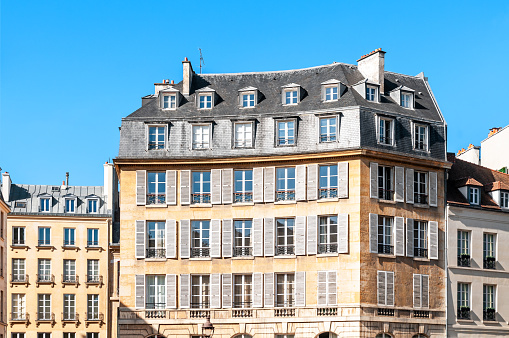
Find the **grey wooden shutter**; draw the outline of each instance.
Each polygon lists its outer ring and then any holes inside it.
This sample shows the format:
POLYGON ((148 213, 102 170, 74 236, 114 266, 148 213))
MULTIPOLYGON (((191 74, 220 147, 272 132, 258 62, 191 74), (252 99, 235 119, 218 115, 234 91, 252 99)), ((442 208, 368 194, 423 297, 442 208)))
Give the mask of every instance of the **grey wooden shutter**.
POLYGON ((405 256, 405 244, 404 240, 405 236, 405 231, 404 218, 402 217, 395 217, 395 225, 394 229, 395 235, 395 255, 398 256, 405 256))
POLYGON ((310 215, 309 217, 308 215, 307 234, 307 251, 308 255, 312 255, 317 254, 317 216, 315 215, 310 215))
POLYGON ((398 202, 404 202, 404 179, 405 181, 404 174, 404 168, 402 167, 395 167, 395 201, 398 202))
POLYGON ((191 191, 190 193, 191 181, 191 171, 189 170, 181 170, 180 173, 180 204, 183 205, 189 205, 190 203, 190 197, 191 191))
POLYGON ((210 307, 213 308, 221 308, 221 274, 211 274, 210 277, 210 307))
POLYGON ((389 306, 394 306, 394 272, 386 272, 386 288, 387 292, 386 299, 386 305, 389 306))
POLYGON ((264 294, 263 289, 263 273, 255 272, 257 273, 253 273, 253 307, 255 308, 259 308, 263 307, 263 298, 264 294))
POLYGON ((421 283, 422 294, 421 295, 421 304, 422 308, 429 308, 429 276, 427 275, 421 275, 422 278, 421 283))
POLYGON ((349 162, 339 162, 338 165, 338 197, 341 198, 348 198, 349 194, 349 186, 348 182, 349 178, 349 162))
POLYGON ((177 283, 177 275, 175 274, 167 274, 166 277, 166 308, 176 308, 177 306, 177 289, 176 291, 177 283))
POLYGON ((177 184, 177 174, 176 170, 166 170, 166 203, 169 205, 176 205, 177 203, 177 194, 176 190, 177 184))
POLYGON ((419 274, 413 274, 413 307, 416 308, 420 308, 421 306, 421 275, 419 274))
POLYGON ((326 306, 327 304, 327 297, 328 279, 328 275, 327 271, 318 271, 317 274, 317 305, 320 306, 326 306))
POLYGON ((264 218, 264 248, 265 256, 274 256, 275 245, 274 244, 274 232, 275 222, 274 218, 264 218))
POLYGON ((296 168, 296 200, 299 201, 305 201, 306 199, 306 165, 297 165, 296 168))
POLYGON ((295 254, 298 255, 306 255, 306 216, 298 216, 297 215, 295 225, 296 223, 295 230, 295 254))
POLYGON ((264 168, 264 202, 274 202, 275 198, 275 167, 268 167, 264 168))
POLYGON ((136 250, 136 258, 145 258, 145 251, 146 235, 145 237, 146 229, 146 221, 144 220, 138 220, 134 223, 136 223, 136 246, 135 244, 136 250))
POLYGON ((211 203, 214 204, 221 204, 221 169, 212 169, 211 172, 211 203))
POLYGON ((222 256, 225 257, 232 257, 232 248, 233 220, 231 219, 223 219, 223 225, 222 246, 222 256))
POLYGON ((304 271, 298 271, 300 272, 295 272, 295 306, 299 307, 303 307, 306 306, 306 272, 304 271))
POLYGON ((135 275, 135 306, 136 308, 141 309, 145 308, 145 275, 135 275))
POLYGON ((264 276, 264 306, 267 307, 274 307, 274 280, 275 278, 274 273, 265 273, 264 276))
POLYGON ((139 205, 145 205, 146 203, 146 170, 137 170, 136 173, 136 204, 139 205))
POLYGON ((221 256, 221 220, 217 219, 212 219, 211 222, 211 234, 210 238, 211 240, 210 247, 211 245, 210 251, 211 257, 216 258, 220 258, 221 256))
POLYGON ((263 203, 264 201, 264 172, 262 167, 258 167, 253 169, 253 201, 256 203, 263 203))
POLYGON ((190 258, 190 246, 191 242, 190 237, 190 220, 180 220, 180 232, 179 230, 180 236, 180 258, 190 258))
POLYGON ((438 222, 434 221, 430 221, 429 224, 429 259, 438 259, 438 222))
POLYGON ((338 253, 348 253, 349 247, 349 215, 347 214, 338 214, 337 216, 338 228, 338 253))
POLYGON ((372 162, 370 164, 370 197, 373 198, 378 198, 378 163, 372 162))
POLYGON ((385 271, 378 271, 377 274, 377 291, 378 305, 386 305, 386 275, 385 271))
POLYGON ((337 272, 335 271, 328 271, 327 274, 327 290, 328 296, 327 303, 329 306, 333 306, 337 305, 337 272))
POLYGON ((229 204, 233 203, 233 169, 223 169, 222 172, 222 200, 223 204, 229 204))
POLYGON ((223 274, 222 277, 222 298, 223 308, 231 308, 232 306, 232 286, 233 282, 232 278, 232 274, 223 274))
POLYGON ((429 172, 429 205, 435 207, 437 206, 437 172, 429 172))
POLYGON ((177 249, 176 228, 176 220, 167 220, 166 223, 166 258, 176 258, 177 256, 177 252, 176 254, 177 249))
POLYGON ((407 257, 414 257, 414 221, 413 219, 407 218, 406 231, 406 253, 407 257))
POLYGON ((263 232, 263 219, 261 218, 256 218, 254 219, 253 220, 253 254, 256 258, 257 257, 263 256, 263 247, 264 243, 263 238, 264 233, 263 232))
POLYGON ((370 252, 373 253, 378 253, 378 216, 379 215, 370 213, 369 216, 369 230, 370 248, 370 252))
POLYGON ((317 200, 318 198, 318 164, 312 164, 308 166, 307 185, 307 199, 310 200, 317 200))
POLYGON ((188 274, 181 274, 180 277, 180 308, 184 309, 186 308, 190 308, 190 296, 191 298, 190 292, 191 276, 188 274))
POLYGON ((414 170, 412 169, 407 168, 406 171, 406 202, 412 204, 414 203, 414 170))

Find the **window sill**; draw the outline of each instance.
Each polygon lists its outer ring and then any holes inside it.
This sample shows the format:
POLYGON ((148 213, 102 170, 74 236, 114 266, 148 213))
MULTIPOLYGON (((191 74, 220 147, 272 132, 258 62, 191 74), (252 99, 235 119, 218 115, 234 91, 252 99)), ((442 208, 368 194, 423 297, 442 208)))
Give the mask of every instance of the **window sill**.
POLYGON ((28 251, 29 248, 28 245, 11 245, 10 248, 11 246, 11 250, 18 249, 23 249, 27 251, 28 251))
POLYGON ((416 261, 429 262, 430 260, 429 258, 423 257, 414 257, 412 258, 416 261))
POLYGON ((389 200, 381 199, 379 197, 378 201, 379 199, 379 203, 394 204, 398 203, 397 202, 393 200, 389 200))
POLYGON ((210 150, 213 148, 192 148, 193 151, 205 151, 210 150))
POLYGON ((390 258, 395 259, 396 257, 396 255, 389 254, 385 254, 380 253, 376 254, 379 256, 377 257, 386 258, 390 258))
POLYGON ((294 259, 298 256, 294 255, 275 255, 274 258, 277 259, 294 259))
POLYGON ((474 320, 470 319, 457 319, 457 323, 469 324, 473 324, 474 322, 474 320))
POLYGON ((231 258, 233 259, 231 260, 254 260, 255 257, 253 256, 236 256, 231 258))
POLYGON ((339 253, 327 253, 323 254, 317 254, 316 257, 338 257, 339 255, 339 253))
POLYGON ((167 261, 167 258, 145 258, 144 260, 147 262, 163 262, 167 261))
POLYGON ((39 245, 37 246, 36 247, 37 251, 42 250, 49 250, 54 251, 55 249, 55 247, 51 245, 39 245))
POLYGON ((292 144, 276 144, 275 148, 276 147, 277 148, 292 147, 296 147, 296 143, 292 144))
POLYGON ((149 204, 151 205, 146 205, 147 208, 167 208, 167 204, 149 204))
POLYGON ((298 202, 295 200, 282 200, 284 201, 278 201, 273 203, 277 205, 286 204, 295 204, 298 202))
POLYGON ((239 206, 237 207, 244 206, 252 206, 256 203, 252 202, 242 202, 238 203, 233 203, 232 206, 234 207, 239 206))
POLYGON ((332 140, 334 141, 319 141, 318 144, 331 144, 338 143, 338 141, 336 140, 332 140))
POLYGON ((76 252, 80 250, 79 249, 77 246, 73 245, 63 245, 62 247, 62 251, 69 250, 75 250, 76 252))
POLYGON ((321 198, 323 199, 318 199, 317 201, 318 203, 331 202, 338 202, 339 200, 339 198, 321 198))
POLYGON ((389 144, 377 142, 378 145, 390 147, 395 147, 395 145, 393 144, 389 144))
POLYGON ((85 248, 87 252, 90 251, 97 251, 102 252, 104 249, 100 246, 89 246, 85 247, 85 248))
POLYGON ((429 205, 427 204, 420 204, 414 203, 414 207, 429 209, 429 205))
POLYGON ((191 259, 189 260, 196 261, 210 261, 213 259, 210 257, 192 257, 188 259, 191 259))
POLYGON ((197 203, 195 204, 190 204, 190 207, 193 208, 212 208, 212 204, 210 203, 197 203))

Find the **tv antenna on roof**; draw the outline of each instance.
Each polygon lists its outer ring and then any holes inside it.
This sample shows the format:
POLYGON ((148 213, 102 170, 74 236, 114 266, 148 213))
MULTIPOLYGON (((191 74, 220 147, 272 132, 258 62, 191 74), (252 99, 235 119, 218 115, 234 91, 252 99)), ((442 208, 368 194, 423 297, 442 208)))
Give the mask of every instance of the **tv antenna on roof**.
POLYGON ((200 75, 202 72, 202 64, 205 65, 204 60, 202 55, 202 51, 200 47, 199 49, 200 53, 200 75))

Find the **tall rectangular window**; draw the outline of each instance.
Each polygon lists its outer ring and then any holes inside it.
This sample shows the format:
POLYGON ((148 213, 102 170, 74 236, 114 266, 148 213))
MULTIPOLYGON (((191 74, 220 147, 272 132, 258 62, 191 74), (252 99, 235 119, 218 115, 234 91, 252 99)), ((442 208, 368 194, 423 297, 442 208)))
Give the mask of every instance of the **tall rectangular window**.
POLYGON ((393 119, 385 118, 380 117, 379 119, 378 142, 381 144, 389 145, 393 145, 393 125, 394 121, 393 119))
POLYGON ((377 87, 373 86, 366 86, 366 100, 376 102, 378 101, 377 96, 377 87))
POLYGON ((73 228, 64 228, 64 241, 63 245, 66 246, 74 246, 76 245, 75 240, 75 229, 73 228))
POLYGON ((191 278, 191 282, 192 286, 191 291, 191 308, 210 308, 210 279, 209 275, 193 275, 191 278))
POLYGON ((325 101, 327 102, 334 101, 338 100, 338 86, 336 85, 334 86, 325 87, 325 101))
POLYGON ((25 259, 19 259, 15 258, 13 259, 12 260, 12 281, 15 282, 25 282, 26 280, 26 272, 25 259))
POLYGON ((192 240, 191 257, 210 257, 210 221, 191 221, 192 231, 192 240))
POLYGON ((166 284, 164 275, 146 275, 146 300, 145 309, 165 309, 166 305, 166 284))
POLYGON ((394 219, 393 217, 379 216, 378 219, 378 253, 385 254, 393 254, 393 223, 394 219))
POLYGON ((291 145, 295 145, 295 123, 294 119, 289 121, 277 121, 277 145, 280 146, 291 145))
POLYGON ((464 283, 457 283, 457 319, 470 319, 470 284, 464 283))
POLYGON ((165 147, 165 126, 149 126, 148 129, 148 150, 157 150, 164 149, 165 147))
POLYGON ((47 197, 49 198, 40 198, 40 211, 43 212, 49 212, 50 210, 50 202, 51 198, 47 197))
POLYGON ((247 202, 253 202, 253 170, 235 170, 234 174, 235 178, 234 187, 235 190, 234 195, 234 202, 238 203, 247 202))
POLYGON ((165 239, 166 227, 165 222, 160 222, 149 221, 147 224, 147 247, 146 258, 166 258, 166 246, 165 239))
POLYGON ((63 332, 63 338, 76 338, 76 333, 74 332, 63 332))
POLYGON ((76 199, 74 198, 66 198, 65 201, 65 212, 70 213, 74 213, 75 211, 76 203, 76 199))
POLYGON ((193 125, 192 128, 192 138, 193 136, 192 145, 192 149, 209 149, 210 147, 210 140, 211 132, 210 134, 211 127, 210 123, 205 125, 193 125))
POLYGON ((338 231, 337 216, 319 216, 319 237, 318 252, 319 254, 330 253, 338 253, 338 231))
POLYGON ((76 298, 75 294, 64 294, 63 305, 63 319, 66 320, 76 320, 76 298))
POLYGON ((298 102, 298 91, 296 90, 288 90, 284 92, 285 94, 285 104, 288 105, 297 104, 298 102))
POLYGON ((488 321, 495 321, 496 319, 495 296, 495 286, 493 285, 488 285, 484 284, 483 287, 483 320, 488 321))
POLYGON ((509 192, 500 191, 500 207, 505 209, 509 208, 509 192))
POLYGON ((63 282, 69 283, 73 283, 77 282, 76 273, 76 260, 66 259, 63 262, 63 282))
POLYGON ((233 300, 233 308, 250 308, 252 305, 252 274, 244 274, 242 275, 234 275, 233 300))
POLYGON ((51 280, 51 260, 49 259, 38 259, 38 281, 41 282, 50 282, 51 280))
POLYGON ((428 222, 424 221, 414 220, 414 257, 428 257, 428 222))
POLYGON ((27 319, 26 314, 26 303, 25 294, 12 294, 12 319, 15 320, 25 320, 27 319))
POLYGON ((401 102, 401 106, 407 108, 412 108, 413 106, 413 99, 412 101, 413 95, 410 93, 404 93, 402 92, 400 96, 401 102))
POLYGON ((163 204, 167 201, 165 200, 166 194, 166 172, 147 172, 147 181, 148 185, 147 196, 147 204, 163 204))
POLYGON ((38 311, 37 316, 38 320, 51 320, 51 295, 49 294, 38 294, 38 304, 37 309, 38 311))
POLYGON ((163 96, 163 109, 175 109, 176 107, 176 95, 167 95, 163 96))
POLYGON ((495 241, 495 234, 488 233, 484 233, 483 236, 483 264, 484 268, 489 269, 495 269, 496 267, 495 241))
POLYGON ((338 198, 338 165, 323 165, 319 167, 319 199, 330 198, 338 198))
POLYGON ((87 282, 95 283, 100 282, 99 269, 99 260, 92 259, 88 259, 87 262, 87 282))
POLYGON ((388 166, 384 166, 378 165, 378 198, 385 200, 394 200, 394 187, 393 172, 393 168, 388 166))
POLYGON ((426 151, 428 147, 428 127, 423 125, 415 124, 414 127, 414 149, 426 151))
POLYGON ((458 266, 462 266, 469 267, 470 265, 470 233, 466 231, 464 231, 458 230, 457 235, 457 242, 458 262, 458 266))
POLYGON ((211 109, 212 107, 212 94, 201 94, 199 97, 199 108, 202 109, 211 109))
POLYGON ((320 142, 323 143, 328 142, 332 142, 337 140, 337 119, 334 115, 333 117, 326 117, 320 118, 320 142))
POLYGON ((253 122, 239 122, 234 124, 235 130, 235 136, 234 134, 235 142, 235 148, 251 148, 253 145, 253 122))
POLYGON ((234 220, 234 256, 252 256, 252 245, 251 241, 252 225, 252 220, 234 220))
POLYGON ((91 228, 87 229, 87 246, 91 247, 92 246, 99 246, 99 239, 98 235, 99 233, 99 229, 89 229, 91 228))
POLYGON ((37 333, 37 338, 51 338, 51 333, 47 332, 43 333, 38 332, 40 333, 37 333))
POLYGON ((88 199, 87 202, 87 209, 88 213, 97 213, 98 211, 98 207, 99 203, 98 199, 88 199))
POLYGON ((91 294, 87 295, 87 320, 98 320, 100 319, 99 312, 99 295, 97 294, 91 294))
POLYGON ((480 193, 480 189, 477 187, 468 187, 468 189, 469 203, 475 205, 479 205, 480 199, 479 197, 480 193))
POLYGON ((414 203, 419 204, 427 204, 428 202, 427 175, 427 173, 423 172, 414 171, 414 203))
POLYGON ((206 204, 211 203, 211 187, 210 172, 208 171, 204 172, 192 171, 192 198, 191 200, 192 204, 197 204, 204 203, 206 204))
POLYGON ((86 338, 99 338, 99 333, 97 332, 87 332, 86 338))
POLYGON ((283 274, 276 274, 276 307, 293 307, 295 298, 295 277, 294 273, 287 273, 283 274))
POLYGON ((13 227, 13 245, 25 245, 25 227, 13 227))
POLYGON ((40 227, 38 228, 39 234, 38 246, 50 245, 51 243, 51 238, 50 234, 51 232, 51 228, 49 227, 40 227))
POLYGON ((295 255, 295 218, 281 218, 276 220, 276 236, 277 240, 276 247, 276 255, 295 255))
POLYGON ((295 200, 295 167, 287 167, 283 168, 277 168, 276 171, 277 184, 276 185, 276 201, 295 200))
MULTIPOLYGON (((11 333, 11 338, 25 338, 25 333, 11 333)), ((76 338, 74 337, 63 337, 66 338, 76 338)))
POLYGON ((244 93, 246 94, 242 94, 242 106, 243 108, 247 108, 254 107, 255 105, 255 94, 253 93, 244 93))

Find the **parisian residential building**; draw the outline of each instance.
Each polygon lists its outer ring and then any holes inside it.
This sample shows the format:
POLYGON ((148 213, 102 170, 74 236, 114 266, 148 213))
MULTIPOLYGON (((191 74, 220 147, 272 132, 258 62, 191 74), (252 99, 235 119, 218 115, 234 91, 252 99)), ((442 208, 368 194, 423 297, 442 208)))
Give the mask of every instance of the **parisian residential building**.
POLYGON ((196 74, 187 58, 183 63, 183 80, 177 83, 167 80, 155 84, 155 93, 142 98, 142 107, 121 120, 119 155, 114 161, 120 183, 120 284, 118 330, 121 337, 200 337, 207 317, 215 328, 214 338, 228 338, 443 337, 446 331, 445 198, 445 170, 449 168, 446 152, 446 123, 423 72, 414 77, 384 70, 385 52, 379 49, 361 57, 356 64, 337 63, 297 70, 226 74, 196 74))
POLYGON ((4 199, 11 208, 7 217, 8 257, 5 280, 8 285, 6 299, 8 308, 7 333, 11 338, 107 338, 116 328, 116 315, 110 307, 118 294, 112 274, 115 270, 112 263, 114 257, 110 250, 112 239, 112 224, 118 192, 113 163, 105 163, 104 168, 104 186, 68 186, 68 178, 59 185, 38 185, 18 184, 13 182, 9 173, 2 173, 2 191, 4 199))
POLYGON ((509 175, 456 158, 453 154, 448 154, 452 166, 449 172, 447 192, 448 240, 447 246, 448 274, 448 324, 447 337, 509 337, 509 301, 509 252, 503 249, 504 242, 509 241, 509 175))
POLYGON ((5 201, 2 193, 0 189, 0 338, 7 337, 7 281, 6 277, 7 271, 7 253, 6 249, 7 235, 7 216, 10 211, 10 207, 5 201))

